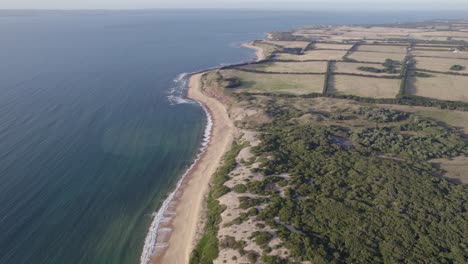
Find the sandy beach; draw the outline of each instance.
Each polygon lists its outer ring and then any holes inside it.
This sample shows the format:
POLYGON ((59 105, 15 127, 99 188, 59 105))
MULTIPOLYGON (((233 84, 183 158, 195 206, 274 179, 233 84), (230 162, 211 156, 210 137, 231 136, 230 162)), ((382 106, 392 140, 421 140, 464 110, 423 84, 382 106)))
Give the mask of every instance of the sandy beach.
POLYGON ((178 199, 175 208, 175 216, 171 224, 172 232, 168 240, 168 248, 162 255, 154 259, 154 263, 168 263, 179 264, 188 263, 189 259, 202 215, 204 203, 204 199, 209 189, 209 181, 221 162, 224 154, 230 147, 233 141, 234 126, 228 115, 225 107, 217 100, 204 94, 201 89, 201 78, 202 74, 196 74, 191 77, 189 83, 188 98, 198 101, 206 107, 210 113, 213 120, 213 128, 210 142, 205 152, 191 172, 178 199))
POLYGON ((265 53, 263 49, 252 44, 254 43, 252 42, 248 43, 245 43, 241 44, 241 46, 247 48, 254 49, 256 53, 257 61, 260 61, 265 59, 266 58, 265 53))
MULTIPOLYGON (((165 245, 152 259, 152 263, 159 263, 184 264, 189 262, 189 259, 196 242, 197 235, 201 232, 205 198, 209 190, 209 184, 212 176, 221 163, 224 155, 230 148, 234 139, 235 127, 232 121, 229 117, 226 107, 218 100, 205 94, 202 90, 201 79, 203 73, 199 73, 191 76, 189 82, 187 97, 200 103, 207 109, 211 116, 213 124, 210 141, 205 151, 198 161, 186 177, 170 208, 171 213, 175 213, 170 222, 161 227, 171 232, 162 233, 158 242, 165 245)), ((255 46, 251 43, 244 43, 243 47, 254 49, 256 51, 257 61, 265 59, 264 50, 255 46)))

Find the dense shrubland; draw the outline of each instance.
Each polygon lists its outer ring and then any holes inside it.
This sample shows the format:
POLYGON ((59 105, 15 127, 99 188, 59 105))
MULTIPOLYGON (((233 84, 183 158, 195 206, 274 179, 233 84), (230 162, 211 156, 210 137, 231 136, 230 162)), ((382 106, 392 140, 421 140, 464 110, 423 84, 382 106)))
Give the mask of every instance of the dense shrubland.
MULTIPOLYGON (((347 127, 300 125, 290 122, 291 117, 303 115, 299 110, 270 106, 268 112, 276 118, 273 123, 263 128, 262 144, 254 148, 254 152, 262 161, 260 172, 265 176, 264 180, 250 183, 247 187, 249 192, 269 197, 268 205, 255 217, 274 228, 295 261, 309 260, 313 263, 464 263, 468 257, 464 232, 467 226, 467 186, 453 184, 435 175, 439 172, 426 159, 462 155, 466 150, 466 142, 456 133, 431 121, 406 113, 385 109, 363 108, 353 113, 359 118, 377 123, 379 127, 353 131, 347 127), (334 141, 334 137, 343 137, 352 142, 356 148, 347 149, 334 141), (279 181, 283 181, 283 193, 275 192, 279 181), (278 177, 281 172, 291 175, 288 180, 278 177)), ((272 263, 288 263, 277 257, 272 257, 272 263)))

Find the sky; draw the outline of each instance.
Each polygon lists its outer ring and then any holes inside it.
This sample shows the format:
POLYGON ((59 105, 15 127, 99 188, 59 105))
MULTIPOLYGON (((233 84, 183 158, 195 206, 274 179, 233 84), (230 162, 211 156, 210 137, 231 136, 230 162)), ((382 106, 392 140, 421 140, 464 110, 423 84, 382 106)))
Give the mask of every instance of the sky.
POLYGON ((241 8, 262 9, 315 10, 432 10, 468 10, 468 0, 0 0, 0 9, 136 9, 159 8, 241 8))

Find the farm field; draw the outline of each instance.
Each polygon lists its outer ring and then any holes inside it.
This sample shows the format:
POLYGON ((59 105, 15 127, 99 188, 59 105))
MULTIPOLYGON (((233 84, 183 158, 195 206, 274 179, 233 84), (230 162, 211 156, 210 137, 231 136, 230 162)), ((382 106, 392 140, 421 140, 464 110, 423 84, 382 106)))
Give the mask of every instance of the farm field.
POLYGON ((433 77, 427 78, 410 78, 409 81, 408 87, 411 95, 414 95, 431 98, 442 100, 468 102, 468 76, 461 76, 441 74, 433 74, 432 73, 433 77))
POLYGON ((416 64, 416 68, 443 72, 447 72, 468 73, 468 60, 455 59, 447 58, 441 58, 421 57, 417 57, 415 58, 416 64), (451 71, 451 67, 454 65, 460 65, 466 67, 462 70, 456 71, 451 71))
POLYGON ((451 47, 429 46, 414 46, 412 50, 416 51, 420 50, 425 51, 423 50, 428 50, 445 51, 450 51, 456 47, 451 47))
POLYGON ((398 61, 402 61, 404 59, 405 55, 405 54, 392 53, 376 52, 372 52, 356 51, 351 53, 348 57, 349 58, 357 61, 364 62, 376 62, 383 63, 386 59, 390 59, 398 61))
POLYGON ((219 73, 225 78, 239 78, 241 82, 241 86, 231 90, 237 92, 263 92, 280 93, 297 94, 320 93, 323 91, 324 75, 305 75, 283 74, 266 74, 246 72, 237 70, 223 70, 219 73))
POLYGON ((423 50, 415 50, 411 52, 412 55, 416 57, 420 56, 431 57, 438 57, 451 58, 468 59, 468 52, 461 52, 445 51, 441 51, 423 50))
POLYGON ((384 73, 377 73, 359 70, 358 68, 361 67, 371 67, 383 70, 385 68, 381 65, 377 64, 362 63, 348 62, 336 62, 334 67, 333 72, 338 73, 343 73, 360 74, 364 75, 385 76, 399 76, 399 72, 391 74, 383 72, 384 73))
POLYGON ((313 60, 341 60, 342 58, 346 53, 346 51, 342 50, 309 50, 311 51, 307 51, 302 55, 298 55, 283 53, 279 53, 275 58, 275 59, 282 60, 294 60, 298 61, 313 60))
POLYGON ((406 54, 407 46, 400 46, 380 45, 360 45, 357 50, 360 51, 380 52, 389 53, 393 53, 406 54))
POLYGON ((271 62, 259 64, 254 64, 242 67, 243 68, 253 70, 269 72, 277 72, 300 73, 325 73, 327 64, 325 61, 312 61, 310 62, 271 62))
POLYGON ((299 48, 303 49, 307 47, 308 46, 310 42, 302 41, 268 41, 265 43, 269 43, 275 45, 281 46, 287 48, 299 48))
POLYGON ((332 76, 332 84, 328 91, 332 94, 355 95, 357 96, 375 98, 395 98, 398 93, 400 85, 400 79, 390 79, 374 78, 355 76, 337 75, 332 76))
POLYGON ((348 50, 353 46, 349 44, 345 44, 321 43, 315 43, 314 45, 316 49, 325 49, 342 50, 348 50))

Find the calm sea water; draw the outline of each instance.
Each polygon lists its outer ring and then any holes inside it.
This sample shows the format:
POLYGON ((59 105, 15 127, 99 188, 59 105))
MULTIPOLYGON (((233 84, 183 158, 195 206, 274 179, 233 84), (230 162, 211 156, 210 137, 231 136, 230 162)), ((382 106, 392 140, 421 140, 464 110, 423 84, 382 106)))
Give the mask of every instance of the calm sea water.
MULTIPOLYGON (((101 11, 71 12, 0 11, 0 264, 43 263, 71 264, 138 263, 144 241, 153 213, 197 153, 205 123, 203 110, 195 104, 171 104, 167 98, 178 74, 215 66, 225 63, 234 63, 252 59, 252 52, 238 47, 241 42, 263 37, 265 32, 313 24, 370 23, 445 17, 451 14, 407 13, 353 13, 229 11, 187 11, 168 10, 160 11, 105 12, 101 11)), ((454 14, 462 18, 467 14, 454 14)))

